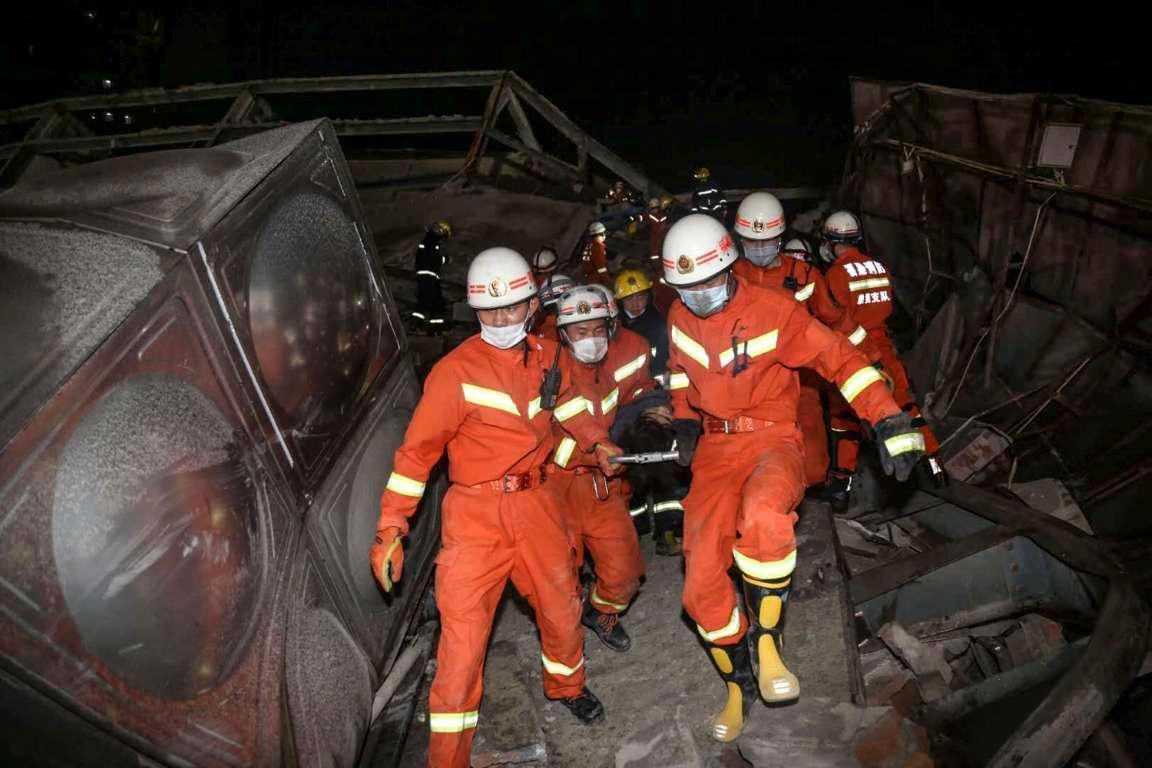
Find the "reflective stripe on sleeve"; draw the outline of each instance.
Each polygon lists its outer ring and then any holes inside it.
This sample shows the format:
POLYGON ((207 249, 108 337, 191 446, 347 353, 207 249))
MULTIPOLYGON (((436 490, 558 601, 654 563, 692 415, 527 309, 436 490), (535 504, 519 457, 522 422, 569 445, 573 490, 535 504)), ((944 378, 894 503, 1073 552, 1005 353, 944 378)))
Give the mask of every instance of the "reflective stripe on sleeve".
POLYGON ((618 402, 619 394, 619 388, 617 387, 612 390, 601 402, 601 413, 606 416, 615 408, 618 402))
POLYGON ((386 485, 386 489, 402 495, 417 498, 421 498, 425 489, 425 483, 405 476, 396 472, 392 472, 386 485))
POLYGON ((562 467, 566 467, 576 446, 576 441, 569 437, 565 436, 556 447, 553 458, 556 464, 562 467))
POLYGON ((669 389, 674 390, 688 388, 690 384, 689 376, 685 373, 672 373, 669 379, 669 389))
POLYGON ((849 404, 862 392, 869 386, 874 383, 884 381, 879 372, 873 366, 866 366, 850 376, 840 388, 845 399, 849 404))
POLYGON ((863 326, 858 326, 847 339, 855 346, 857 346, 863 342, 867 338, 867 333, 863 326))
POLYGON ((814 291, 815 285, 814 283, 809 283, 794 294, 796 299, 802 302, 808 300, 812 295, 814 291))
POLYGON ((529 420, 533 419, 541 410, 541 398, 537 397, 531 401, 528 406, 528 416, 529 420))

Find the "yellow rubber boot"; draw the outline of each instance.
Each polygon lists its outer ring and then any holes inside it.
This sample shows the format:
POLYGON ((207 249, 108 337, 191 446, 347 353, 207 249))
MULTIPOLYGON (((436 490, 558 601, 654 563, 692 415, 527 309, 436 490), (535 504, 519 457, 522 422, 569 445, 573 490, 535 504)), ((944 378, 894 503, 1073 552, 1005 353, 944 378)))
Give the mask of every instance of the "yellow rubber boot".
POLYGON ((767 703, 778 703, 792 701, 800 696, 799 680, 786 667, 781 657, 784 612, 790 589, 790 578, 774 581, 762 581, 743 576, 744 588, 750 615, 755 618, 749 630, 756 652, 758 667, 758 682, 760 694, 767 703))
POLYGON ((723 709, 710 720, 710 735, 716 740, 722 742, 731 742, 740 736, 743 730, 745 721, 757 693, 747 643, 742 639, 732 646, 709 645, 709 652, 727 687, 727 698, 723 709))

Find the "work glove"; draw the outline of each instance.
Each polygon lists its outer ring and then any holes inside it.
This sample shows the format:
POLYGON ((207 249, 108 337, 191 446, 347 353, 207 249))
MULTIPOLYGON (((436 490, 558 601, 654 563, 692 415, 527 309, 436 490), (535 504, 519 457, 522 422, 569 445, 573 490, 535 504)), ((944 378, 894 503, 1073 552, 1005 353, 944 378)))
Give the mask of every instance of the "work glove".
POLYGON ((374 544, 370 551, 370 562, 375 577, 385 592, 390 592, 395 582, 400 580, 403 568, 403 552, 400 529, 396 527, 386 527, 377 530, 374 544))
POLYGON ((687 467, 691 465, 701 431, 701 426, 698 421, 690 419, 677 419, 672 422, 672 427, 675 438, 675 444, 679 454, 678 462, 680 466, 687 467))
POLYGON ((603 443, 597 443, 594 450, 599 467, 605 476, 612 477, 622 472, 624 468, 623 465, 610 462, 608 458, 623 455, 623 450, 613 442, 605 442, 603 443))
POLYGON ((925 454, 925 446, 923 435, 912 426, 912 417, 905 412, 885 418, 875 425, 875 429, 882 467, 886 474, 895 476, 898 481, 904 482, 908 479, 916 465, 925 454))

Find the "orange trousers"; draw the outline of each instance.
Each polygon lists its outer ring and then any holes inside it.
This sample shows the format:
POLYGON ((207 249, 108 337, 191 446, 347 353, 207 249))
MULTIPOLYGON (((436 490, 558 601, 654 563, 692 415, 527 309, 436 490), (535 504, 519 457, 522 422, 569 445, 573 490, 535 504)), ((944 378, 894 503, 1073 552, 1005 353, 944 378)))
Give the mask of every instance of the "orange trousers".
POLYGON ((705 433, 701 438, 692 464, 693 476, 688 495, 684 499, 684 550, 686 569, 683 603, 706 641, 720 645, 732 645, 742 638, 749 624, 738 606, 735 589, 728 572, 735 561, 742 572, 756 579, 778 580, 787 577, 795 567, 795 511, 805 489, 803 439, 797 424, 776 424, 765 429, 746 433, 724 434, 705 433))
POLYGON ((442 548, 437 558, 436 593, 441 619, 441 632, 437 653, 437 668, 429 696, 430 735, 428 765, 437 768, 468 768, 482 694, 483 666, 494 615, 509 577, 534 610, 541 638, 544 692, 549 699, 577 696, 584 688, 583 631, 579 621, 581 608, 574 549, 548 483, 532 489, 510 493, 451 485, 443 501, 442 548))
POLYGON ((588 598, 595 609, 603 613, 619 613, 625 610, 638 590, 645 568, 635 527, 630 516, 626 499, 621 492, 621 480, 614 479, 605 484, 601 475, 560 470, 551 475, 549 483, 556 497, 569 534, 576 546, 577 569, 582 565, 585 547, 591 553, 596 580, 588 598), (597 498, 596 486, 606 499, 597 498))
POLYGON ((821 390, 824 384, 815 374, 805 370, 800 373, 801 383, 798 404, 797 417, 804 443, 805 477, 807 486, 819 485, 825 481, 829 466, 829 451, 823 404, 821 400, 821 390))

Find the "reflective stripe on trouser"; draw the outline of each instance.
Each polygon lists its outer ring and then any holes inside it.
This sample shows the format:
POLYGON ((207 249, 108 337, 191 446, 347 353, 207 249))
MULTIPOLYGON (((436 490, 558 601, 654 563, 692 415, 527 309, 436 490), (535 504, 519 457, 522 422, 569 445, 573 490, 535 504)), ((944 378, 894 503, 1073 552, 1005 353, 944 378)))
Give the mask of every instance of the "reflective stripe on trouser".
POLYGON ((576 474, 572 472, 555 472, 546 485, 556 497, 561 515, 567 526, 567 530, 577 549, 577 563, 582 565, 585 547, 591 553, 596 579, 590 598, 594 607, 602 613, 617 613, 625 609, 638 590, 645 568, 636 530, 629 511, 626 498, 621 495, 618 480, 610 481, 607 500, 597 499, 590 474, 576 474))
POLYGON ((853 410, 836 387, 828 387, 828 403, 832 461, 832 471, 842 475, 854 473, 857 465, 861 434, 861 424, 853 410))
POLYGON ((797 418, 803 436, 804 446, 805 472, 806 485, 811 486, 824 482, 829 466, 829 447, 823 406, 820 391, 824 385, 818 376, 807 370, 800 370, 800 392, 798 401, 797 418))
POLYGON ((729 645, 741 639, 747 627, 746 618, 739 617, 739 629, 733 634, 716 635, 717 630, 731 626, 733 611, 737 606, 735 588, 728 572, 734 561, 734 548, 747 558, 764 564, 786 560, 795 552, 795 509, 804 492, 803 440, 797 426, 781 424, 761 431, 731 435, 707 434, 701 438, 694 461, 692 485, 685 499, 684 548, 686 571, 683 597, 685 608, 705 636, 718 645, 729 645))
MULTIPOLYGON (((885 336, 874 339, 876 349, 885 372, 890 376, 893 386, 893 397, 897 404, 915 419, 920 418, 921 414, 910 388, 910 383, 904 366, 889 338, 885 336)), ((920 427, 920 432, 924 436, 926 453, 935 454, 940 446, 931 428, 926 424, 920 427)))
MULTIPOLYGON (((463 726, 471 719, 464 716, 480 709, 484 660, 493 618, 508 578, 533 607, 540 632, 542 652, 555 661, 577 671, 572 675, 543 674, 544 694, 552 699, 577 695, 584 687, 583 650, 579 590, 571 542, 547 484, 534 489, 510 494, 451 486, 443 502, 442 548, 436 562, 436 591, 441 620, 441 635, 437 652, 437 671, 429 694, 429 710, 436 725, 452 725, 452 713, 463 726)), ((429 766, 468 767, 475 728, 449 729, 433 728, 429 743, 429 766)))

